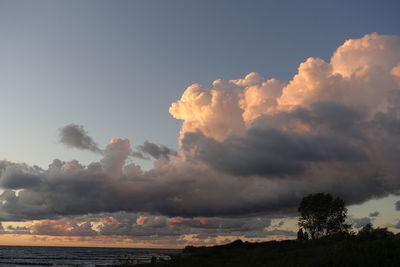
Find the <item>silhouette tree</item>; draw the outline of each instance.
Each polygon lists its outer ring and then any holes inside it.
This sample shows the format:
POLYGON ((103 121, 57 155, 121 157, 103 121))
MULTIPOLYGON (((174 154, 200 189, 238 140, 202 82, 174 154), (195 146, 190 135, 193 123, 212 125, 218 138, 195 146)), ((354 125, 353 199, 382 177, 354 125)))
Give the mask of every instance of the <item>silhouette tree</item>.
POLYGON ((367 223, 358 233, 358 237, 362 239, 371 239, 369 240, 383 239, 394 238, 395 235, 391 232, 386 229, 388 228, 374 228, 372 224, 373 223, 367 223))
POLYGON ((304 232, 304 237, 303 237, 306 242, 309 238, 309 236, 307 232, 304 232))
POLYGON ((347 216, 347 210, 345 207, 345 203, 342 199, 338 198, 333 199, 331 194, 319 193, 317 194, 311 194, 303 198, 298 209, 300 215, 298 225, 307 230, 310 234, 312 239, 316 239, 322 236, 349 231, 350 225, 344 223, 347 216))
POLYGON ((297 233, 297 239, 301 241, 304 240, 304 235, 303 230, 304 229, 300 228, 297 233))

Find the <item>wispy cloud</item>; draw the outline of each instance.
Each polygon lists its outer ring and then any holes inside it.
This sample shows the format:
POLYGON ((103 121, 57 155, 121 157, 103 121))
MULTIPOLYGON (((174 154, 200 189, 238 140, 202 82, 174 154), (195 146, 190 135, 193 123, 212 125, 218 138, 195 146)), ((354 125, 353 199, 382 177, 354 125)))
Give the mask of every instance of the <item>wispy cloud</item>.
POLYGON ((60 129, 60 142, 70 147, 71 147, 83 150, 88 150, 97 153, 102 153, 102 151, 84 129, 83 126, 74 124, 69 124, 60 129))

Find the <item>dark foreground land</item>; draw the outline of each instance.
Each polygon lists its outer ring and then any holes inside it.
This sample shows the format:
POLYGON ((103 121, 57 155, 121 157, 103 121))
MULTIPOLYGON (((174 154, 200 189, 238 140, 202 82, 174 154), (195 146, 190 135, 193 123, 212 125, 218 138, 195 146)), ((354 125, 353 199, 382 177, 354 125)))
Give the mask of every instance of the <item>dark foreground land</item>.
POLYGON ((181 255, 174 257, 171 261, 145 265, 148 266, 187 266, 191 267, 202 266, 308 266, 386 266, 400 266, 400 241, 397 237, 380 239, 361 239, 357 237, 347 237, 345 238, 329 238, 311 241, 300 241, 292 240, 255 243, 243 242, 239 240, 226 245, 210 247, 186 247, 181 255))

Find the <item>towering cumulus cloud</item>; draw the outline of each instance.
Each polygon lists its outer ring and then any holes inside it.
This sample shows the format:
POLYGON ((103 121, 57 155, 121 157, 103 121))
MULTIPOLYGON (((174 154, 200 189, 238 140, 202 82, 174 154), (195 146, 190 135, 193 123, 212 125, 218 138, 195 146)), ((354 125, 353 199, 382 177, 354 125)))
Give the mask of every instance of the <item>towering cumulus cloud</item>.
POLYGON ((248 74, 243 79, 214 81, 210 89, 198 84, 190 85, 179 100, 172 104, 169 111, 174 117, 183 121, 179 139, 179 151, 174 151, 164 146, 146 142, 133 153, 129 139, 112 139, 105 149, 100 149, 80 126, 69 125, 61 129, 61 142, 73 147, 102 153, 104 159, 83 167, 78 161, 64 162, 56 159, 46 170, 5 161, 0 163, 0 185, 4 190, 0 197, 0 217, 1 221, 14 220, 49 219, 33 228, 37 233, 45 229, 61 229, 67 235, 72 231, 94 235, 88 223, 60 221, 60 216, 85 216, 89 214, 115 214, 105 219, 96 219, 102 226, 99 234, 125 233, 149 235, 155 231, 169 235, 189 233, 195 228, 202 234, 209 234, 208 229, 216 228, 227 231, 255 229, 254 235, 267 235, 263 231, 269 224, 259 222, 256 216, 278 214, 293 214, 299 200, 306 194, 324 191, 344 198, 347 203, 360 203, 374 197, 380 197, 400 191, 400 37, 372 33, 358 39, 348 40, 336 50, 329 62, 316 58, 310 58, 300 64, 297 74, 289 81, 266 79, 255 73, 248 74), (128 158, 139 155, 143 157, 150 156, 155 160, 154 168, 144 172, 128 158), (125 219, 113 217, 119 212, 127 212, 133 216, 125 226, 125 219), (253 216, 252 220, 243 220, 247 216, 253 216))

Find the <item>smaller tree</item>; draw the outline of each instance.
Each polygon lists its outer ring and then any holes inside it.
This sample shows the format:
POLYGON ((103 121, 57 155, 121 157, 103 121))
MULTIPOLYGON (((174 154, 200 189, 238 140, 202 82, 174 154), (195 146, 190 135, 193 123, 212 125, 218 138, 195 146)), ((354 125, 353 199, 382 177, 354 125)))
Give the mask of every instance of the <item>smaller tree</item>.
POLYGON ((304 235, 303 230, 304 229, 300 228, 297 233, 297 240, 304 240, 304 235))
POLYGON ((374 228, 372 224, 373 223, 367 223, 358 233, 358 237, 362 239, 368 239, 372 240, 381 239, 387 239, 395 237, 393 236, 395 235, 391 232, 386 229, 388 228, 374 228))
POLYGON ((312 239, 316 239, 322 236, 349 231, 350 225, 344 223, 347 216, 347 210, 345 207, 345 203, 342 199, 338 198, 333 199, 331 194, 319 193, 317 194, 311 194, 303 198, 298 209, 300 215, 298 225, 306 230, 310 233, 312 239))
POLYGON ((304 232, 304 237, 303 237, 306 242, 309 238, 309 236, 307 232, 304 232))

